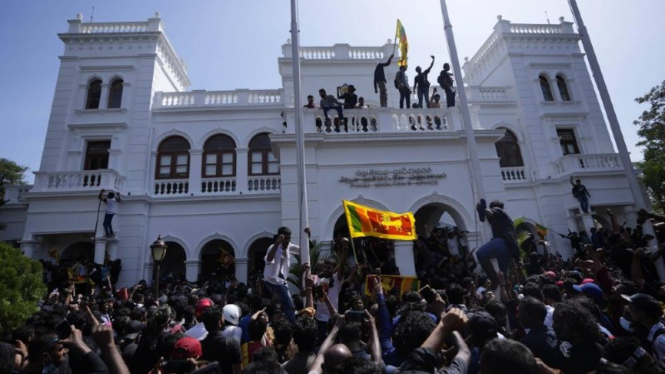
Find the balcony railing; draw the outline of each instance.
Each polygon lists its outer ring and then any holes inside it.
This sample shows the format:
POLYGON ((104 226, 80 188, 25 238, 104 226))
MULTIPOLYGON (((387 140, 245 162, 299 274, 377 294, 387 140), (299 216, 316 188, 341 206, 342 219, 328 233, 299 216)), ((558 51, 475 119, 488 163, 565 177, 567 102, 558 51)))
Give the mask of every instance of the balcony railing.
POLYGON ((618 154, 610 153, 612 154, 574 154, 566 155, 560 158, 553 163, 554 172, 558 175, 584 171, 619 171, 623 169, 620 159, 618 154))
POLYGON ((29 192, 33 187, 33 185, 10 185, 5 187, 4 196, 5 201, 6 199, 6 204, 19 204, 25 194, 29 192))
POLYGON ((524 166, 520 167, 502 167, 501 172, 502 178, 505 183, 512 183, 523 182, 528 181, 528 175, 526 172, 524 166))
POLYGON ((116 171, 108 169, 102 170, 79 171, 63 172, 35 172, 35 184, 32 192, 81 191, 87 191, 103 189, 118 191, 122 188, 122 183, 123 179, 116 171))
POLYGON ((154 186, 154 194, 158 196, 167 195, 185 195, 189 194, 189 179, 174 179, 172 180, 156 180, 154 186))
POLYGON ((204 194, 219 194, 236 193, 236 179, 232 177, 230 178, 206 178, 202 180, 202 185, 201 192, 204 194))
POLYGON ((188 108, 223 107, 249 105, 255 106, 268 105, 283 105, 282 90, 253 90, 239 89, 231 91, 213 91, 197 90, 189 92, 159 92, 155 93, 153 104, 153 109, 170 108, 188 108))
POLYGON ((281 176, 251 176, 248 180, 248 188, 249 192, 279 192, 281 188, 281 176))

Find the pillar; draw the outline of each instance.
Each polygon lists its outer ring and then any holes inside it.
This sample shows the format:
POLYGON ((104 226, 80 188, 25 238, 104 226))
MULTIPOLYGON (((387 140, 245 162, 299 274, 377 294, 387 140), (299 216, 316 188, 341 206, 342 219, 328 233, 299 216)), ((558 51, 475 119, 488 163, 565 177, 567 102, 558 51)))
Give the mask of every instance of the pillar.
POLYGON ((203 150, 199 149, 190 149, 190 157, 189 180, 189 192, 199 196, 201 193, 202 181, 201 183, 202 167, 202 158, 203 150))
POLYGON ((22 241, 20 242, 21 246, 21 249, 26 257, 31 258, 33 258, 34 254, 34 251, 36 242, 31 240, 27 240, 29 241, 22 241))
POLYGON ((109 259, 112 261, 116 259, 117 259, 117 251, 119 242, 117 239, 113 238, 113 239, 108 240, 108 249, 109 259))
POLYGON ((395 253, 395 261, 400 271, 400 275, 407 276, 415 276, 416 274, 414 257, 413 250, 413 241, 394 241, 395 253))
POLYGON ((192 282, 196 282, 198 279, 200 268, 200 264, 202 263, 198 260, 187 260, 189 261, 185 261, 186 271, 186 277, 188 281, 192 282))
POLYGON ((595 224, 591 213, 582 213, 581 216, 584 229, 590 237, 590 229, 596 226, 595 225, 595 224))
POLYGON ((240 191, 242 193, 243 191, 248 192, 248 176, 249 172, 248 165, 248 148, 236 148, 236 191, 240 191))
POLYGON ((105 257, 106 253, 106 239, 104 238, 95 238, 94 258, 94 262, 97 264, 103 264, 104 262, 105 257))
POLYGON ((243 283, 247 283, 248 277, 248 258, 236 258, 235 261, 235 276, 238 281, 243 283))
POLYGON ((102 88, 99 106, 99 109, 107 109, 108 107, 108 98, 110 87, 108 83, 102 83, 102 88))

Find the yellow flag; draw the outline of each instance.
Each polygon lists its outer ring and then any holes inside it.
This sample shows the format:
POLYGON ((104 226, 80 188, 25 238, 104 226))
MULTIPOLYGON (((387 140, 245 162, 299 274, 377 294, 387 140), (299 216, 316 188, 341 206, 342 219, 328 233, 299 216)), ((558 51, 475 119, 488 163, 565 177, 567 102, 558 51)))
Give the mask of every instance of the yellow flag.
POLYGON ((408 42, 404 27, 398 18, 396 29, 396 39, 399 43, 400 56, 398 60, 398 66, 407 66, 408 54, 408 42))

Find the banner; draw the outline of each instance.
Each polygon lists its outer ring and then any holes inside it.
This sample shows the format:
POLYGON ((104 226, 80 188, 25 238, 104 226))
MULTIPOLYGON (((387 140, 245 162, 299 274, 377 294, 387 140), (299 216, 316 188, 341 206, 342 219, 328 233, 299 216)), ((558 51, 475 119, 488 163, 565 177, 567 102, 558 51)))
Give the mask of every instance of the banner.
POLYGON ((343 204, 351 238, 364 237, 376 237, 384 239, 405 240, 416 240, 415 223, 415 219, 412 213, 408 212, 402 214, 378 210, 348 201, 343 200, 343 204))
POLYGON ((408 54, 408 42, 404 27, 398 18, 396 29, 396 39, 399 43, 400 56, 398 60, 398 66, 407 66, 408 54))
MULTIPOLYGON (((418 291, 420 288, 420 283, 417 277, 413 276, 393 276, 383 275, 380 276, 382 287, 384 293, 389 293, 393 290, 399 290, 399 296, 400 296, 409 291, 418 291)), ((369 296, 372 294, 372 289, 376 280, 377 275, 367 275, 365 282, 365 294, 369 296)))

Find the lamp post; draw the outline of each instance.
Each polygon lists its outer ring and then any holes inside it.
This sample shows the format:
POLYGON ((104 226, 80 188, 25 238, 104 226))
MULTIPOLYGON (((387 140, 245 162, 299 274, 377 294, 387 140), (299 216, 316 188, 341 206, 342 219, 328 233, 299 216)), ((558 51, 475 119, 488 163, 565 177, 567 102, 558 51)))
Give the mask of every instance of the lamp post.
POLYGON ((160 265, 164 258, 166 253, 167 247, 166 243, 162 239, 160 234, 157 239, 150 246, 152 256, 156 267, 156 271, 154 272, 155 296, 158 296, 160 271, 160 265))

